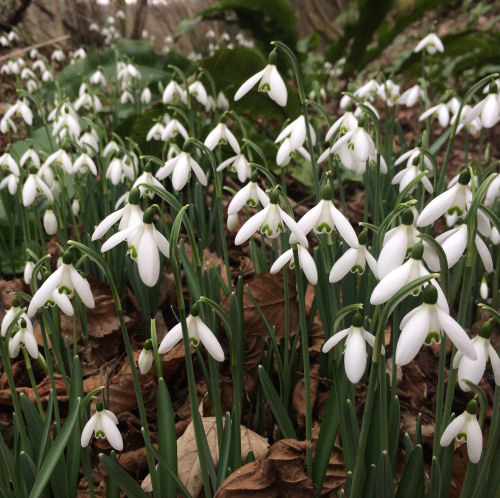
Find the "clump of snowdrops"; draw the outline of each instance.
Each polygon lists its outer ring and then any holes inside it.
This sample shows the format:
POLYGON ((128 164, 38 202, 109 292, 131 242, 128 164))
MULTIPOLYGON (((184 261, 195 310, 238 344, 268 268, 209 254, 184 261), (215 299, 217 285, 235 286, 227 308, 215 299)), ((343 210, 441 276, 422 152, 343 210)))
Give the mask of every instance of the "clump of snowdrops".
MULTIPOLYGON (((184 345, 189 394, 205 496, 212 496, 227 476, 246 461, 241 452, 242 398, 248 395, 258 427, 267 402, 276 422, 275 438, 314 439, 309 345, 312 321, 306 314, 306 288, 314 289, 311 315, 317 312, 325 333, 319 374, 333 381, 314 450, 306 452, 307 470, 319 494, 338 433, 346 472, 343 496, 369 496, 376 489, 388 496, 447 495, 453 470, 454 440, 466 441, 469 461, 461 496, 490 496, 500 483, 493 464, 498 456, 500 360, 491 335, 499 316, 500 176, 484 139, 476 157, 466 152, 466 162, 455 172, 450 172, 450 155, 456 143, 496 125, 500 119, 500 97, 496 73, 479 80, 465 95, 446 101, 431 100, 425 78, 403 92, 397 82, 369 80, 342 96, 339 116, 330 116, 319 104, 306 98, 300 66, 293 52, 281 42, 273 42, 267 66, 229 91, 217 88, 209 72, 200 69, 189 75, 172 66, 165 69, 166 80, 157 88, 147 82, 137 64, 117 53, 114 67, 83 75, 76 100, 59 88, 53 101, 44 101, 38 89, 54 78, 54 64, 63 64, 67 54, 57 48, 48 60, 35 51, 2 67, 18 81, 18 97, 0 118, 0 131, 11 136, 24 127, 25 141, 12 140, 0 159, 2 207, 11 222, 8 238, 2 237, 3 254, 22 254, 29 294, 18 292, 2 321, 0 351, 13 402, 15 443, 13 450, 1 443, 0 487, 10 496, 74 495, 82 471, 93 494, 91 458, 92 437, 105 438, 116 452, 124 450, 118 417, 107 408, 106 385, 84 395, 76 329, 79 322, 83 344, 88 343, 86 313, 97 305, 87 275, 104 280, 111 288, 131 370, 154 496, 190 495, 177 475, 175 422, 171 396, 162 375, 161 357, 181 341, 184 345), (247 289, 230 264, 228 247, 248 245, 255 273, 282 273, 286 317, 290 317, 287 264, 293 267, 299 317, 296 330, 286 318, 282 340, 262 314, 268 337, 256 393, 244 393, 245 337, 243 297, 247 289), (419 352, 433 343, 440 343, 437 371, 434 441, 425 476, 419 413, 414 437, 399 434, 398 370, 419 359, 419 352), (268 94, 270 105, 286 106, 289 94, 286 78, 294 78, 301 110, 270 132, 276 144, 276 157, 266 154, 255 138, 255 122, 231 109, 252 90, 268 94), (134 140, 115 133, 121 120, 116 110, 128 107, 140 113, 150 108, 164 110, 147 128, 146 143, 156 144, 157 154, 145 154, 134 140), (285 183, 286 169, 297 162, 312 172, 314 203, 300 219, 294 214, 285 183), (197 351, 216 424, 220 459, 217 469, 209 450, 198 405, 192 347, 197 351), (159 289, 166 268, 174 275, 177 296, 176 325, 159 340, 155 323, 159 289), (144 347, 136 364, 124 318, 125 288, 131 287, 139 302, 145 325, 144 347), (400 106, 421 106, 419 133, 396 154, 394 147, 400 106), (158 417, 154 435, 144 407, 138 370, 144 375, 153 367, 158 375, 158 417), (364 220, 356 225, 349 218, 344 191, 345 175, 360 180, 364 195, 364 220), (16 391, 10 364, 21 353, 36 396, 36 406, 16 391), (295 384, 303 377, 306 425, 302 433, 294 424, 291 400, 295 384), (489 430, 484 428, 488 399, 480 384, 490 362, 496 387, 489 430), (40 401, 31 363, 39 361, 53 388, 46 406, 40 401), (231 413, 222 413, 219 383, 221 369, 230 370, 233 392, 231 413), (74 317, 75 334, 72 348, 60 335, 60 312, 74 317), (54 375, 61 375, 69 400, 68 413, 61 414, 54 375), (203 250, 212 247, 224 261, 223 267, 207 269, 203 262, 203 250), (58 262, 49 260, 46 241, 56 235, 61 256, 58 262), (469 400, 464 412, 454 412, 454 394, 460 389, 469 400), (362 412, 356 413, 356 384, 367 384, 362 412), (231 188, 224 186, 229 176, 242 185, 237 192, 231 188), (43 346, 38 345, 32 324, 38 321, 43 346), (277 69, 277 61, 291 69, 286 76, 277 69), (430 131, 437 128, 441 137, 431 143, 430 131), (481 308, 481 327, 471 329, 481 308), (405 468, 395 466, 402 451, 405 468), (451 357, 445 350, 448 338, 452 346, 451 357)), ((139 484, 118 465, 114 451, 98 456, 108 475, 108 490, 120 488, 131 496, 145 495, 139 484)), ((415 47, 427 58, 438 57, 445 48, 433 33, 415 47)), ((16 274, 19 262, 13 257, 2 266, 16 274)), ((71 60, 86 59, 85 49, 75 51, 71 60)), ((108 25, 108 43, 115 37, 108 25)))

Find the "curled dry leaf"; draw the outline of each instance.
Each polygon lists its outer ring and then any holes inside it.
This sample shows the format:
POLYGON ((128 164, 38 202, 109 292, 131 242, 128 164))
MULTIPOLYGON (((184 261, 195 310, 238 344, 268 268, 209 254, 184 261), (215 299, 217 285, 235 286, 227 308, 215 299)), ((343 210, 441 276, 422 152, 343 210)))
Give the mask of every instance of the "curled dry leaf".
MULTIPOLYGON (((182 436, 178 438, 177 443, 178 465, 178 474, 180 479, 193 497, 197 497, 203 486, 203 482, 196 443, 194 428, 192 421, 182 436)), ((241 450, 242 458, 245 458, 251 449, 257 459, 262 458, 268 447, 267 439, 259 435, 245 427, 241 425, 241 450)), ((219 460, 216 423, 215 417, 202 417, 203 425, 207 438, 208 445, 215 465, 217 466, 219 460)), ((151 492, 152 488, 149 474, 144 480, 141 487, 147 492, 151 492)))
POLYGON ((256 461, 245 465, 231 474, 222 484, 214 498, 273 498, 278 497, 308 498, 314 495, 315 488, 311 479, 305 472, 305 465, 306 450, 312 448, 313 443, 308 441, 299 441, 292 439, 283 439, 273 444, 261 461, 256 461))

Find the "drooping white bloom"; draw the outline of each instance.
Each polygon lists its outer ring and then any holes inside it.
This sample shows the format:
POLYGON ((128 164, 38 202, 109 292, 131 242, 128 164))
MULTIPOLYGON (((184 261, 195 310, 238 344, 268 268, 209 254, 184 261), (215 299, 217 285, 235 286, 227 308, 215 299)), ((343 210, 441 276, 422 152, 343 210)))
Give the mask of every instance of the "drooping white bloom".
POLYGON ((478 385, 483 376, 488 358, 490 359, 496 385, 500 387, 500 359, 497 352, 490 342, 490 337, 493 326, 490 320, 481 325, 478 335, 471 340, 476 354, 476 359, 473 360, 466 356, 460 351, 455 354, 453 362, 453 368, 458 369, 457 378, 461 389, 467 393, 472 389, 463 381, 466 380, 478 385))
POLYGON ((103 108, 102 104, 99 98, 95 95, 91 95, 84 91, 74 103, 75 110, 80 110, 78 109, 83 108, 88 111, 93 110, 96 112, 100 112, 103 108))
POLYGON ((448 126, 450 118, 448 106, 444 102, 439 104, 431 107, 422 113, 418 120, 423 121, 428 118, 432 116, 437 116, 440 125, 444 128, 448 126))
MULTIPOLYGON (((11 308, 7 311, 2 321, 1 328, 1 336, 5 337, 9 327, 13 322, 16 316, 21 310, 19 303, 19 300, 16 296, 13 300, 11 308)), ((19 323, 21 319, 25 319, 27 326, 32 328, 31 322, 24 311, 18 318, 19 323)))
POLYGON ((78 199, 78 198, 75 197, 72 202, 71 207, 73 213, 76 217, 79 214, 80 210, 80 203, 78 199))
POLYGON ((189 136, 184 126, 176 119, 171 119, 165 127, 162 133, 161 137, 163 141, 166 141, 177 136, 179 133, 186 141, 189 137, 189 136))
POLYGON ((52 135, 60 142, 67 138, 73 141, 77 141, 79 137, 81 132, 81 128, 79 123, 78 118, 74 117, 71 113, 63 113, 56 120, 52 131, 52 135))
POLYGON ((25 153, 21 156, 20 162, 20 166, 23 167, 27 162, 29 166, 30 165, 32 164, 37 168, 39 168, 41 163, 39 157, 37 153, 34 149, 30 148, 28 148, 25 153))
POLYGON ((132 259, 137 262, 140 278, 146 286, 153 287, 157 283, 160 273, 160 252, 169 258, 169 241, 153 226, 154 208, 151 207, 146 210, 140 223, 117 232, 106 241, 101 248, 101 252, 105 252, 114 247, 121 242, 126 240, 130 250, 129 253, 132 259))
POLYGON ((414 51, 416 54, 424 49, 430 54, 434 54, 437 52, 444 52, 444 47, 442 42, 438 36, 434 33, 430 33, 419 42, 415 48, 414 51))
POLYGON ((73 164, 73 171, 76 173, 81 173, 83 174, 89 171, 95 176, 97 175, 97 168, 94 161, 86 153, 82 153, 73 164))
POLYGON ((421 87, 417 84, 404 91, 399 98, 397 103, 402 105, 406 105, 406 107, 413 107, 417 103, 419 99, 423 98, 424 93, 421 87))
POLYGON ((430 345, 433 342, 439 343, 444 331, 454 344, 466 357, 476 360, 477 356, 472 342, 465 331, 450 315, 448 309, 443 309, 438 303, 438 290, 432 283, 424 289, 423 295, 424 302, 405 316, 400 324, 401 332, 397 345, 395 361, 397 365, 402 366, 406 365, 414 359, 423 343, 430 345))
POLYGON ((384 101, 389 107, 393 107, 398 101, 400 97, 400 86, 394 83, 392 80, 388 79, 384 83, 380 84, 378 88, 377 93, 380 99, 384 101))
POLYGON ((222 171, 229 166, 232 172, 236 172, 240 182, 243 183, 251 177, 251 169, 248 161, 244 154, 238 154, 231 157, 222 162, 217 168, 218 172, 222 171))
POLYGON ((148 184, 153 185, 159 188, 163 188, 162 184, 152 175, 150 166, 148 163, 145 167, 143 172, 135 181, 132 188, 138 187, 140 191, 141 196, 145 194, 151 199, 155 196, 154 192, 146 187, 140 184, 148 184))
POLYGON ((141 73, 136 67, 131 64, 126 64, 120 61, 117 65, 117 79, 125 81, 123 82, 129 83, 133 79, 141 79, 142 77, 141 73))
MULTIPOLYGON (((436 241, 441 245, 446 255, 449 268, 453 267, 460 259, 466 250, 468 238, 468 225, 464 223, 459 226, 445 232, 436 237, 436 241)), ((485 270, 489 273, 493 271, 494 267, 492 257, 484 241, 476 233, 475 240, 475 245, 483 263, 485 270)), ((426 246, 424 255, 425 259, 432 271, 440 271, 439 259, 433 250, 430 246, 426 246)))
POLYGON ((58 223, 57 224, 57 219, 53 210, 49 208, 45 211, 43 218, 43 225, 45 230, 48 235, 53 235, 58 232, 57 231, 58 223))
POLYGON ((195 81, 188 86, 189 94, 195 97, 195 98, 201 105, 206 106, 208 99, 208 95, 206 90, 203 84, 199 81, 195 81))
POLYGON ((147 105, 150 104, 152 98, 152 94, 150 89, 147 87, 145 87, 141 93, 140 99, 142 103, 147 105))
POLYGON ((104 75, 101 70, 98 70, 93 73, 89 79, 89 82, 94 85, 97 85, 104 86, 108 83, 104 75))
POLYGON ((7 187, 10 194, 13 195, 17 192, 17 190, 19 183, 19 178, 16 174, 11 173, 5 177, 0 183, 0 189, 7 187))
POLYGON ((47 158, 43 164, 45 168, 53 164, 62 167, 63 170, 69 174, 73 174, 73 166, 70 158, 66 151, 62 149, 58 149, 57 151, 53 153, 47 158))
POLYGON ((366 231, 363 231, 358 238, 358 248, 349 248, 334 264, 330 272, 329 279, 330 283, 335 283, 343 279, 349 272, 361 275, 364 273, 367 262, 374 275, 377 275, 377 262, 366 247, 366 231))
POLYGON ((23 205, 26 207, 32 204, 36 197, 37 193, 42 192, 46 196, 49 201, 53 202, 54 198, 52 193, 48 186, 44 182, 37 174, 36 169, 32 166, 23 187, 22 191, 22 195, 23 205))
MULTIPOLYGON (((207 351, 217 362, 224 362, 224 353, 220 344, 214 334, 206 324, 201 319, 198 315, 197 305, 195 304, 191 309, 191 314, 186 318, 187 327, 190 343, 197 347, 200 342, 204 345, 207 351)), ((159 354, 164 354, 171 350, 178 342, 182 340, 182 325, 180 322, 168 332, 163 339, 158 349, 159 354)))
POLYGON ((124 207, 112 213, 102 220, 95 229, 91 240, 94 241, 99 239, 116 223, 120 220, 118 231, 124 230, 139 225, 142 221, 144 213, 139 206, 140 192, 138 189, 132 189, 128 195, 128 202, 124 207))
MULTIPOLYGON (((306 139, 307 132, 306 131, 306 124, 304 116, 301 115, 286 126, 281 132, 278 136, 275 141, 276 144, 282 142, 288 137, 291 149, 296 150, 302 147, 306 139)), ((316 135, 313 128, 309 125, 309 130, 313 144, 317 143, 316 142, 316 135)))
POLYGON ((240 154, 240 147, 236 138, 226 125, 220 122, 207 136, 204 142, 204 145, 211 150, 214 150, 218 144, 224 145, 229 143, 235 154, 240 154))
POLYGON ((144 346, 140 354, 138 359, 138 363, 139 369, 142 375, 146 375, 150 370, 152 366, 154 358, 152 348, 152 344, 151 339, 145 340, 144 346))
POLYGON ((433 199, 422 211, 418 217, 416 225, 420 227, 424 227, 431 224, 444 214, 448 212, 450 215, 454 212, 459 216, 463 216, 472 197, 472 193, 468 184, 470 180, 470 174, 468 170, 464 170, 460 175, 457 183, 447 190, 433 199))
POLYGON ((269 198, 265 192, 260 188, 256 181, 258 176, 255 173, 248 184, 235 194, 227 208, 228 216, 235 215, 246 205, 252 207, 256 207, 260 201, 263 207, 265 207, 269 204, 269 198))
MULTIPOLYGON (((0 157, 0 168, 5 168, 13 174, 17 176, 21 175, 19 167, 17 163, 14 159, 9 152, 4 152, 0 157)), ((22 160, 26 154, 25 152, 21 158, 21 166, 24 164, 22 160)), ((27 149, 30 150, 32 149, 27 149)))
MULTIPOLYGON (((33 317, 37 310, 47 302, 53 299, 55 294, 65 294, 70 297, 76 293, 84 304, 89 308, 94 308, 95 304, 89 283, 74 267, 72 263, 72 256, 70 251, 66 251, 63 256, 63 262, 55 272, 45 281, 32 298, 27 313, 29 317, 33 317)), ((66 307, 62 309, 66 314, 66 307)), ((59 305, 59 301, 55 302, 59 305)))
POLYGON ((161 140, 163 131, 164 131, 164 127, 162 123, 158 122, 153 125, 149 130, 146 137, 146 141, 154 140, 158 141, 161 140))
POLYGON ((112 447, 117 451, 123 451, 123 439, 117 427, 118 423, 118 420, 112 411, 104 409, 102 402, 98 401, 96 405, 96 411, 86 424, 82 432, 81 439, 81 447, 87 447, 94 432, 95 438, 106 438, 112 447))
MULTIPOLYGON (((322 198, 319 203, 305 214, 298 223, 301 232, 307 235, 312 229, 316 233, 331 233, 336 228, 344 240, 348 243, 351 248, 358 248, 358 240, 355 232, 347 219, 335 206, 332 200, 333 192, 331 185, 327 184, 322 189, 321 196, 322 198)), ((292 235, 290 242, 294 244, 298 240, 292 235)))
POLYGON ((204 186, 206 186, 208 181, 206 176, 201 167, 192 157, 188 152, 182 152, 166 161, 165 165, 157 170, 156 177, 161 181, 172 173, 172 184, 175 190, 181 190, 186 184, 189 178, 191 169, 200 183, 204 186))
POLYGON ((222 109, 220 110, 225 110, 229 109, 229 101, 221 90, 217 95, 216 104, 217 108, 222 109))
MULTIPOLYGON (((428 271, 425 267, 422 261, 423 247, 422 243, 418 243, 412 248, 411 257, 403 264, 386 274, 373 290, 370 299, 371 304, 375 305, 379 305, 386 302, 403 287, 407 284, 421 277, 429 275, 428 271)), ((440 304, 446 301, 440 289, 440 304)), ((413 290, 413 295, 418 295, 420 288, 413 290)), ((432 278, 431 283, 439 287, 432 278)))
POLYGON ((308 242, 304 233, 297 223, 279 206, 279 194, 275 189, 270 195, 269 204, 245 222, 235 237, 235 244, 239 245, 245 242, 258 230, 263 234, 270 238, 277 238, 285 229, 285 225, 291 230, 292 234, 291 239, 291 243, 300 242, 303 246, 308 247, 308 242), (292 236, 295 241, 292 242, 292 236))
POLYGON ((16 115, 19 117, 21 117, 26 124, 31 126, 33 122, 33 113, 29 107, 26 99, 21 100, 17 100, 16 103, 9 108, 2 119, 10 120, 12 116, 16 115))
POLYGON ((349 328, 338 332, 328 339, 321 349, 324 354, 328 352, 345 338, 344 365, 347 376, 351 383, 355 384, 360 381, 366 369, 367 358, 366 341, 372 348, 374 345, 375 337, 363 328, 363 319, 360 313, 356 312, 353 317, 352 324, 349 328))
POLYGON ((187 98, 185 90, 176 82, 172 80, 168 84, 165 89, 162 95, 162 102, 166 104, 171 102, 177 97, 185 104, 187 104, 187 98))
POLYGON ((287 91, 285 83, 279 73, 275 64, 268 64, 263 70, 252 76, 240 86, 233 99, 237 101, 245 95, 258 83, 258 91, 267 93, 271 99, 281 106, 286 106, 287 100, 287 91))
POLYGON ((103 152, 102 153, 104 157, 106 157, 111 154, 111 153, 120 151, 120 148, 118 144, 113 140, 111 140, 104 148, 103 152))
POLYGON ((500 175, 497 175, 490 184, 486 192, 484 200, 484 204, 489 207, 493 206, 494 202, 500 197, 500 175))
MULTIPOLYGON (((313 285, 316 285, 318 280, 318 275, 316 265, 308 250, 300 244, 297 244, 297 248, 299 264, 309 282, 313 285)), ((289 262, 293 268, 295 264, 293 249, 291 248, 284 252, 273 264, 270 269, 270 273, 273 274, 278 272, 289 262)))
POLYGON ((120 102, 121 104, 132 103, 134 102, 134 96, 130 90, 128 88, 124 87, 121 94, 120 98, 120 102))
POLYGON ((419 232, 414 225, 416 211, 409 208, 402 213, 401 218, 402 223, 398 226, 388 231, 385 235, 382 248, 377 263, 377 275, 379 279, 383 279, 386 275, 396 268, 402 265, 409 249, 413 247, 419 240, 418 236, 419 232))
MULTIPOLYGON (((419 176, 421 172, 419 168, 415 163, 415 161, 418 165, 418 159, 414 159, 414 163, 408 166, 396 174, 393 178, 391 183, 395 185, 399 184, 399 192, 403 192, 403 191, 413 180, 419 176)), ((428 193, 432 194, 434 190, 431 182, 426 176, 422 176, 420 180, 424 187, 428 193)), ((413 192, 415 186, 410 189, 409 193, 413 192)))
POLYGON ((38 349, 31 322, 27 317, 22 317, 18 322, 19 329, 15 334, 10 337, 8 348, 10 357, 14 358, 18 356, 21 345, 23 343, 30 356, 34 359, 38 359, 38 349))
POLYGON ((451 422, 442 434, 440 441, 440 445, 444 447, 448 446, 455 438, 460 441, 466 441, 468 457, 472 463, 478 463, 481 457, 483 444, 481 428, 476 417, 477 403, 474 399, 468 403, 465 411, 451 422))
POLYGON ((463 122, 464 126, 469 124, 479 117, 484 128, 492 128, 500 119, 500 104, 498 90, 495 83, 489 84, 489 91, 486 97, 473 107, 463 122))
POLYGON ((336 133, 338 130, 343 135, 351 131, 352 131, 358 127, 358 120, 350 110, 347 110, 341 117, 337 119, 329 129, 325 136, 325 140, 329 141, 336 133))
POLYGON ((135 170, 134 166, 126 155, 121 158, 115 157, 110 162, 107 169, 106 174, 106 178, 110 180, 113 185, 117 185, 124 182, 126 178, 134 181, 135 175, 135 170))

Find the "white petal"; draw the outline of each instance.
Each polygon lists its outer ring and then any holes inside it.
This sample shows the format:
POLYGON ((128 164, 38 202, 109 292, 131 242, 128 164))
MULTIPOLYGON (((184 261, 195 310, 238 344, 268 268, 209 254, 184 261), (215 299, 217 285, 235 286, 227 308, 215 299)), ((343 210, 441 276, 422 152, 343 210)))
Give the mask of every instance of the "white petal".
POLYGON ((487 357, 487 345, 483 343, 485 340, 480 337, 475 337, 477 338, 473 341, 474 347, 477 357, 475 361, 469 359, 467 356, 463 355, 461 360, 458 365, 458 370, 457 377, 461 389, 465 392, 470 392, 470 387, 462 380, 464 379, 468 380, 478 385, 482 378, 486 367, 487 357))
POLYGON ((379 279, 381 279, 403 263, 408 247, 408 239, 406 230, 404 226, 400 226, 394 230, 393 234, 387 242, 383 246, 377 262, 377 275, 379 279))
POLYGON ((113 420, 106 414, 101 415, 101 420, 103 431, 108 441, 113 448, 117 451, 123 451, 123 440, 120 432, 113 420))
POLYGON ((226 139, 233 150, 236 154, 240 154, 241 150, 237 140, 233 133, 226 127, 225 130, 226 139))
POLYGON ((487 273, 493 272, 494 268, 492 257, 486 245, 482 239, 476 234, 475 241, 476 247, 478 252, 480 256, 487 273))
POLYGON ((111 236, 101 247, 101 252, 105 252, 109 250, 125 240, 128 236, 132 234, 137 228, 135 225, 126 229, 120 231, 111 236))
POLYGON ((313 285, 316 285, 318 280, 318 275, 316 265, 313 258, 307 249, 303 248, 302 246, 298 246, 298 254, 300 265, 309 282, 313 285))
POLYGON ((74 286, 75 290, 82 301, 88 308, 94 308, 95 304, 93 296, 91 291, 89 282, 81 276, 75 268, 71 265, 71 280, 74 286))
POLYGON ((253 86, 258 82, 265 72, 266 68, 263 69, 263 70, 257 73, 244 82, 237 91, 234 97, 234 102, 240 99, 250 91, 253 86))
POLYGON ((326 341, 322 348, 322 352, 325 353, 329 352, 332 348, 336 346, 339 342, 347 336, 350 330, 351 329, 346 329, 336 333, 326 341))
POLYGON ((438 319, 443 329, 455 346, 463 352, 468 357, 473 360, 478 359, 472 343, 465 331, 458 323, 445 312, 438 308, 437 309, 437 313, 438 319))
POLYGON ((409 261, 387 274, 377 285, 372 292, 370 300, 371 304, 377 305, 385 303, 387 301, 399 290, 407 283, 410 274, 411 266, 411 259, 409 261))
POLYGON ((22 191, 22 195, 23 205, 26 207, 32 204, 36 196, 36 181, 34 175, 29 174, 27 179, 23 187, 22 191))
POLYGON ((453 420, 447 427, 443 433, 440 440, 440 445, 444 447, 449 445, 460 432, 466 420, 466 411, 453 420))
POLYGON ((359 244, 356 234, 354 230, 349 222, 345 216, 331 203, 330 208, 331 214, 337 229, 340 234, 349 245, 353 248, 357 248, 359 244))
POLYGON ((37 310, 47 302, 51 297, 52 292, 56 289, 59 284, 61 280, 63 269, 61 265, 52 275, 51 274, 38 290, 33 297, 28 308, 27 314, 31 319, 37 310))
POLYGON ((34 335, 31 333, 28 332, 24 333, 23 341, 27 350, 29 354, 33 359, 37 359, 38 357, 38 346, 35 339, 34 335))
POLYGON ((217 125, 207 136, 204 142, 204 144, 208 149, 212 150, 216 149, 215 148, 218 144, 221 137, 221 130, 220 125, 217 125))
POLYGON ((151 229, 145 229, 139 243, 139 247, 137 247, 137 261, 140 278, 147 286, 152 287, 157 283, 160 271, 160 259, 158 250, 151 229))
POLYGON ((280 256, 278 258, 273 264, 270 269, 270 273, 273 274, 279 272, 293 257, 293 249, 290 249, 286 251, 280 256))
POLYGON ((420 227, 428 226, 438 219, 442 215, 448 211, 454 201, 457 188, 452 187, 435 198, 423 209, 418 218, 416 225, 420 227))
POLYGON ((200 340, 203 344, 207 350, 207 351, 216 361, 220 362, 224 362, 224 353, 222 348, 217 339, 213 333, 205 323, 199 318, 196 323, 198 333, 200 340))
POLYGON ((186 184, 188 180, 190 171, 190 162, 188 156, 182 156, 177 162, 173 171, 171 181, 173 186, 175 190, 181 190, 186 184))
POLYGON ((182 338, 182 325, 183 324, 179 323, 170 330, 165 336, 159 346, 158 351, 159 354, 164 354, 171 350, 182 338))
POLYGON ((85 426, 82 432, 81 439, 81 446, 84 447, 88 446, 89 443, 95 427, 97 418, 97 414, 95 413, 88 421, 85 426))
POLYGON ((500 359, 496 351, 490 343, 488 346, 488 352, 493 372, 496 386, 500 386, 500 359))
POLYGON ((51 295, 51 298, 61 310, 65 314, 69 316, 73 316, 74 312, 72 304, 68 296, 64 293, 60 293, 57 288, 51 295))
POLYGON ((190 158, 190 159, 189 163, 191 168, 201 185, 206 186, 208 182, 207 178, 201 167, 199 165, 194 159, 190 158))
POLYGON ((354 265, 357 258, 358 250, 353 248, 349 248, 335 263, 332 268, 330 272, 329 279, 330 283, 334 283, 339 281, 343 279, 348 273, 354 265))
POLYGON ((464 252, 467 244, 467 227, 464 223, 453 235, 448 238, 442 243, 442 247, 446 255, 448 263, 448 268, 452 267, 457 263, 464 252))
POLYGON ((469 419, 467 426, 467 449, 469 458, 472 463, 478 463, 481 457, 483 442, 481 429, 475 415, 469 419))
POLYGON ((374 275, 377 275, 378 270, 377 267, 377 262, 370 252, 365 248, 365 256, 367 263, 374 275))
POLYGON ((426 338, 430 328, 430 316, 427 307, 420 307, 406 323, 399 338, 396 351, 396 364, 399 366, 404 366, 411 362, 418 352, 426 338))
POLYGON ((347 376, 351 382, 355 384, 359 382, 365 371, 367 358, 366 348, 364 336, 362 335, 361 331, 352 332, 348 336, 346 342, 346 346, 344 360, 345 369, 347 376))
POLYGON ((159 231, 154 228, 153 229, 153 236, 156 244, 161 253, 168 258, 170 257, 170 248, 169 243, 165 236, 159 232, 159 231))
POLYGON ((269 81, 270 89, 268 92, 269 97, 276 102, 279 106, 286 106, 287 100, 287 93, 286 86, 282 78, 274 65, 271 70, 270 75, 269 81))
POLYGON ((296 121, 293 121, 287 125, 281 132, 276 139, 274 143, 276 144, 282 141, 283 139, 291 134, 293 130, 296 125, 296 121))
POLYGON ((125 208, 122 208, 112 213, 103 219, 95 229, 91 240, 93 241, 97 240, 103 236, 121 217, 125 208))
POLYGON ((306 237, 299 225, 288 214, 279 207, 278 206, 279 213, 281 218, 294 235, 294 240, 296 240, 305 247, 308 247, 308 242, 306 237))
POLYGON ((269 210, 269 206, 268 206, 257 213, 245 222, 238 232, 235 238, 235 245, 239 245, 243 243, 249 239, 257 230, 259 230, 267 216, 269 210))
POLYGON ((249 197, 251 188, 251 182, 250 182, 236 193, 230 203, 227 210, 228 215, 234 214, 238 212, 246 203, 249 197))
MULTIPOLYGON (((313 228, 317 222, 321 214, 323 207, 324 201, 320 201, 319 203, 303 215, 301 219, 299 220, 298 225, 304 234, 308 234, 313 228)), ((298 242, 291 238, 290 241, 292 243, 298 242)))

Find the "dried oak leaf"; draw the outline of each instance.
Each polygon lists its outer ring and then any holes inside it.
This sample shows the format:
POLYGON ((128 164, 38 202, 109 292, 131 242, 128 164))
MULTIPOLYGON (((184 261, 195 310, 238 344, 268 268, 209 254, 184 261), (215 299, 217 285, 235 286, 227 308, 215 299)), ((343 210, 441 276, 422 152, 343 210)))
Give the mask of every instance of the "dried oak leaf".
POLYGON ((312 481, 305 471, 305 464, 306 450, 312 448, 313 443, 306 441, 299 441, 292 439, 283 439, 273 444, 261 461, 256 461, 245 465, 231 474, 221 485, 214 498, 274 498, 278 496, 285 498, 308 498, 314 495, 315 488, 312 481))
MULTIPOLYGON (((203 482, 195 436, 193 423, 191 422, 182 436, 178 438, 177 443, 178 465, 178 476, 193 497, 197 497, 203 486, 203 482)), ((268 447, 267 439, 259 435, 245 427, 241 425, 241 450, 242 458, 245 458, 251 449, 257 459, 262 458, 268 447)), ((202 420, 207 439, 208 444, 214 463, 217 466, 219 460, 216 423, 215 417, 203 417, 202 420)), ((149 474, 144 480, 141 487, 147 492, 151 492, 152 488, 149 474)))
MULTIPOLYGON (((294 389, 293 400, 293 405, 295 410, 297 423, 302 427, 305 425, 305 395, 304 378, 302 377, 296 385, 294 389)), ((312 365, 310 370, 311 402, 311 406, 314 410, 317 394, 319 382, 319 362, 312 365)))

